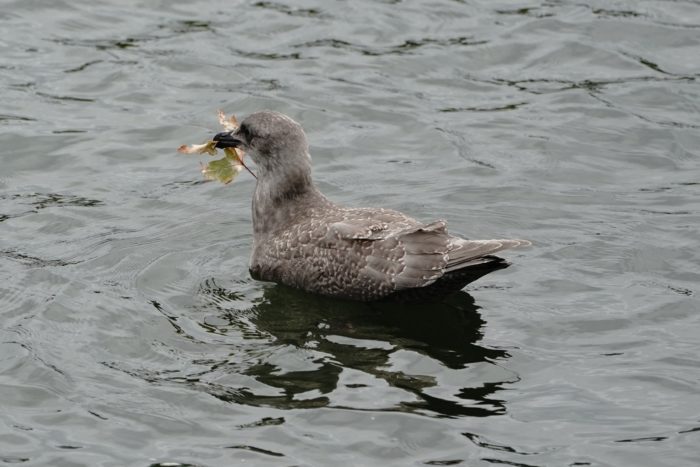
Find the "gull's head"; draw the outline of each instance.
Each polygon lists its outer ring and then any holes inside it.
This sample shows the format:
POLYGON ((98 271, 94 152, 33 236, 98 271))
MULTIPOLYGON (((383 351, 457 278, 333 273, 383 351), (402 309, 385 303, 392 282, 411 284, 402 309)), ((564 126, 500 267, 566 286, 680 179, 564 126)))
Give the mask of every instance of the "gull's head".
POLYGON ((245 151, 260 169, 265 172, 275 171, 278 167, 284 170, 292 167, 303 168, 310 167, 310 161, 306 136, 300 124, 289 117, 280 113, 271 111, 261 111, 250 115, 244 119, 236 130, 217 134, 213 139, 217 142, 216 148, 237 147, 245 151))

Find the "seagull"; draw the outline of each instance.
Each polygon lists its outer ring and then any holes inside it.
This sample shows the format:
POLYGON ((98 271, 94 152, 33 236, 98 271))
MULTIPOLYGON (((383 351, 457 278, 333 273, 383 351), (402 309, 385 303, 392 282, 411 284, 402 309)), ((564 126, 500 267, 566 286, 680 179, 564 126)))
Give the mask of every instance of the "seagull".
POLYGON ((257 179, 252 204, 252 218, 254 235, 249 270, 253 279, 279 283, 309 292, 342 299, 370 302, 382 300, 419 301, 437 300, 460 290, 469 283, 490 272, 507 267, 510 263, 492 254, 507 249, 530 245, 528 241, 511 239, 469 240, 449 234, 444 219, 426 224, 393 209, 364 207, 357 208, 340 206, 323 195, 313 183, 309 145, 301 125, 286 115, 272 111, 259 111, 245 118, 235 130, 216 134, 213 139, 217 148, 241 148, 257 166, 257 179))

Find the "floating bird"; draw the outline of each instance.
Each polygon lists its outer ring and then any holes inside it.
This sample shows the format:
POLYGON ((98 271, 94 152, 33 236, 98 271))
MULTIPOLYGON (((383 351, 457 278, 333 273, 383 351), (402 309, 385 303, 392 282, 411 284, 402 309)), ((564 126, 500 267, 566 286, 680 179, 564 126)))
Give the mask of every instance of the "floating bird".
POLYGON ((392 299, 404 301, 437 299, 458 291, 467 284, 490 272, 507 267, 510 263, 492 254, 498 251, 531 244, 523 240, 468 240, 447 233, 446 222, 441 220, 425 224, 398 211, 382 208, 350 208, 337 205, 324 196, 314 185, 311 175, 311 160, 306 136, 300 124, 284 114, 262 110, 245 118, 236 130, 217 134, 213 139, 217 148, 241 148, 257 166, 257 180, 252 205, 254 239, 249 268, 252 278, 283 284, 311 292, 338 298, 365 301, 392 299))

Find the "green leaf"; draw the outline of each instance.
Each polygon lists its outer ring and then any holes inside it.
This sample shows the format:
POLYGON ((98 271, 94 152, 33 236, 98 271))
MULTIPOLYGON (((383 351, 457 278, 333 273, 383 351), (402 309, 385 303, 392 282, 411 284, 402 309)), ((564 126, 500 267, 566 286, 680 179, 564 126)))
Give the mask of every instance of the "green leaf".
POLYGON ((222 183, 227 184, 233 181, 233 180, 243 168, 240 164, 235 164, 227 157, 226 157, 210 162, 202 167, 202 172, 207 179, 216 180, 222 183))

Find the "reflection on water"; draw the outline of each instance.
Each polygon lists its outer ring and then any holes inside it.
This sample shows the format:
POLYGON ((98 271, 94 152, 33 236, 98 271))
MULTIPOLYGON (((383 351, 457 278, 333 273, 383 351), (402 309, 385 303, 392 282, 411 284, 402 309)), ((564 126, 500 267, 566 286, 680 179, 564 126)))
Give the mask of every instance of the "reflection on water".
MULTIPOLYGON (((392 363, 392 356, 398 352, 413 352, 435 361, 438 365, 427 367, 460 370, 479 362, 489 362, 509 357, 505 351, 479 346, 483 321, 472 296, 462 291, 444 302, 427 305, 369 304, 339 301, 313 295, 282 286, 265 287, 263 295, 250 310, 227 310, 222 304, 240 299, 236 293, 213 285, 214 281, 206 281, 200 293, 209 295, 210 302, 199 311, 208 311, 214 303, 220 311, 218 324, 204 324, 210 331, 223 334, 233 331, 256 338, 265 335, 273 339, 275 345, 302 351, 312 351, 311 368, 296 370, 285 367, 285 361, 274 363, 263 358, 255 359, 243 372, 267 386, 280 389, 280 395, 266 396, 248 390, 220 393, 221 387, 211 393, 226 400, 255 405, 264 404, 280 408, 333 406, 327 395, 339 387, 342 371, 355 370, 384 381, 388 385, 416 396, 383 409, 408 411, 423 410, 446 416, 468 415, 485 416, 502 413, 505 409, 501 401, 492 396, 500 389, 501 382, 483 382, 475 386, 459 387, 451 399, 436 397, 425 390, 437 385, 435 375, 428 372, 404 372, 392 363)), ((346 384, 344 390, 367 387, 367 383, 346 384)), ((219 371, 225 368, 226 362, 212 364, 219 371)), ((236 364, 230 371, 242 371, 236 364)))

